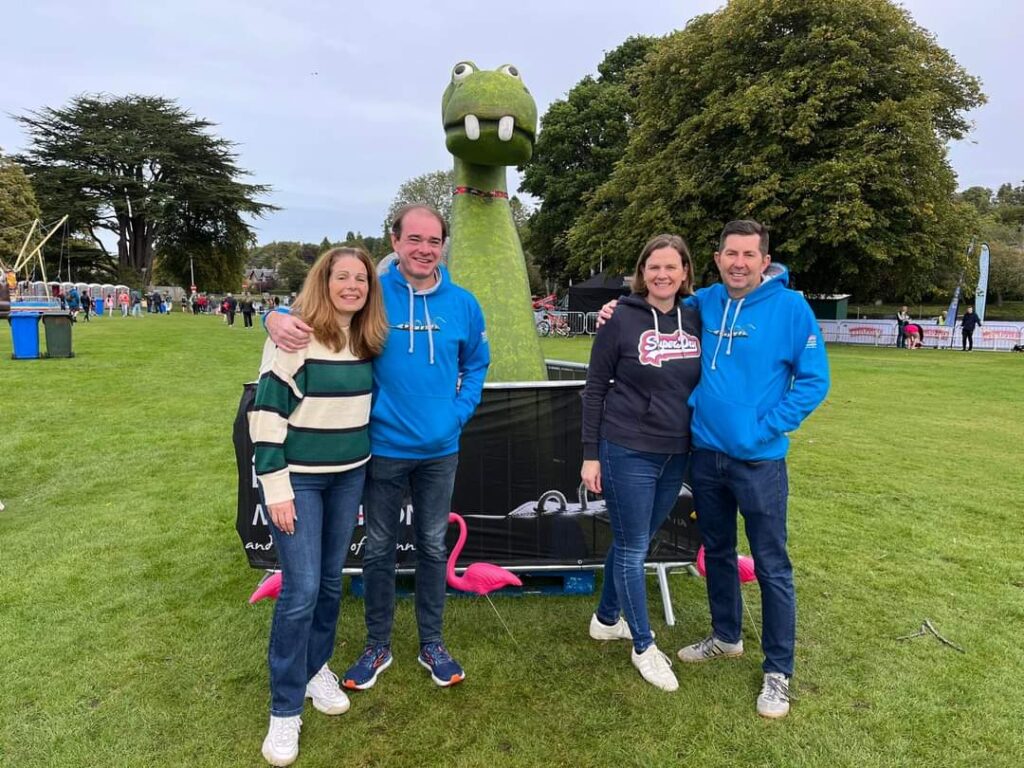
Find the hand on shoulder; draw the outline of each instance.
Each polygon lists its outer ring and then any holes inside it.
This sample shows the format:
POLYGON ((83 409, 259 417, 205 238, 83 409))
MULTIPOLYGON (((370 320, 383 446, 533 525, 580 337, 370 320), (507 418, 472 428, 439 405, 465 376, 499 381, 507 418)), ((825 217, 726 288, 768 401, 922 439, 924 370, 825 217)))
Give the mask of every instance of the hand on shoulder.
POLYGON ((299 318, 293 315, 277 311, 269 313, 266 322, 267 332, 275 344, 286 352, 297 352, 308 346, 310 340, 311 328, 299 318))

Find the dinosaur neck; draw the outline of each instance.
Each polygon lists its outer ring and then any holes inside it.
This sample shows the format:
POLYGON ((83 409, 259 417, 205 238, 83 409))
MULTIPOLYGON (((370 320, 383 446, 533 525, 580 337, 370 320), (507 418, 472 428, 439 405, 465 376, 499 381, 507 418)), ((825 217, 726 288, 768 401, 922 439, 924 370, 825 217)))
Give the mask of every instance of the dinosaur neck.
POLYGON ((448 264, 454 282, 474 294, 487 316, 491 364, 487 376, 489 381, 544 381, 546 372, 531 308, 529 282, 524 256, 512 216, 506 185, 506 167, 480 166, 455 158, 455 186, 468 188, 454 197, 452 207, 452 237, 448 264))
POLYGON ((469 187, 485 192, 499 191, 507 194, 506 171, 506 166, 486 166, 466 162, 458 158, 454 158, 454 165, 455 185, 469 187))
POLYGON ((506 166, 485 166, 454 158, 454 179, 456 189, 461 190, 454 195, 452 209, 452 231, 460 230, 460 237, 454 238, 453 249, 457 243, 459 252, 475 251, 483 247, 493 250, 496 244, 493 238, 498 238, 500 252, 508 252, 513 258, 522 258, 518 237, 512 217, 507 193, 506 166))

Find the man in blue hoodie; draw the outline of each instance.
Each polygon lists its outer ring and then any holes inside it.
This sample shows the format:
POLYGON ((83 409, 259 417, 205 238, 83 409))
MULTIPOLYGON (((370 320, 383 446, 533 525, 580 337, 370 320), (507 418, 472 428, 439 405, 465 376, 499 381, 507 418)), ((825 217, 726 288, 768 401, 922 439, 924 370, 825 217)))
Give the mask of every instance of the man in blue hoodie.
POLYGON ((785 458, 789 443, 788 435, 825 399, 829 385, 828 363, 820 330, 804 296, 788 288, 788 273, 784 266, 771 264, 767 229, 753 221, 732 221, 724 227, 714 259, 723 281, 696 292, 703 326, 702 379, 688 402, 694 410, 691 427, 694 452, 691 465, 696 509, 704 545, 712 632, 706 639, 678 651, 682 662, 695 662, 743 654, 741 633, 742 603, 737 566, 737 507, 743 516, 762 596, 764 677, 756 712, 767 718, 785 717, 789 710, 789 681, 793 672, 796 610, 792 570, 786 547, 788 482, 785 458))
MULTIPOLYGON (((490 359, 482 310, 471 293, 452 283, 440 260, 447 227, 438 211, 423 205, 409 205, 397 211, 390 233, 398 264, 381 275, 382 294, 391 329, 383 352, 373 363, 374 395, 370 421, 371 460, 368 466, 363 502, 366 526, 366 544, 363 565, 367 642, 363 653, 344 675, 342 685, 353 690, 368 689, 392 662, 390 646, 394 613, 396 548, 404 515, 402 502, 408 489, 411 494, 416 551, 415 599, 420 645, 419 660, 439 687, 453 685, 466 678, 464 670, 448 653, 442 638, 447 552, 445 541, 458 458, 460 433, 479 403, 490 359)), ((287 350, 306 345, 308 329, 299 319, 275 312, 266 325, 275 343, 287 350)))

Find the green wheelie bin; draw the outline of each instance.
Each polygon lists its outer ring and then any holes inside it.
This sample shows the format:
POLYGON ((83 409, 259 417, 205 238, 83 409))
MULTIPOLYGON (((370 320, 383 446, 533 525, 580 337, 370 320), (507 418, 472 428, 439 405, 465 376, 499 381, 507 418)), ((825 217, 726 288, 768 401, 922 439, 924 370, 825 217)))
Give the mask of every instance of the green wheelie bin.
POLYGON ((45 313, 42 318, 44 328, 46 344, 46 358, 70 358, 74 356, 72 350, 72 319, 70 313, 45 313))

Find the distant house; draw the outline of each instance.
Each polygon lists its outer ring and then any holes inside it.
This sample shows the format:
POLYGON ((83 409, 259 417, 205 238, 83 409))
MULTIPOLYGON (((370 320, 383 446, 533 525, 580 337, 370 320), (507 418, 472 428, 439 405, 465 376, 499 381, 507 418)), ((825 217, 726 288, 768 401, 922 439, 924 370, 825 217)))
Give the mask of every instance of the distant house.
POLYGON ((246 285, 251 290, 263 290, 263 287, 274 283, 277 278, 277 273, 275 268, 246 268, 244 279, 246 285))

